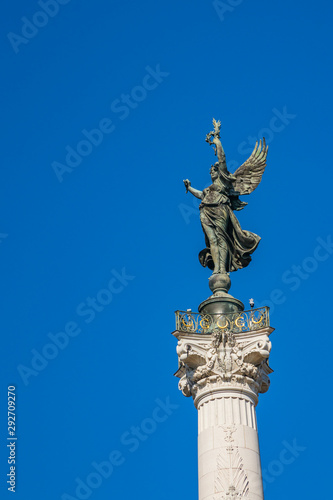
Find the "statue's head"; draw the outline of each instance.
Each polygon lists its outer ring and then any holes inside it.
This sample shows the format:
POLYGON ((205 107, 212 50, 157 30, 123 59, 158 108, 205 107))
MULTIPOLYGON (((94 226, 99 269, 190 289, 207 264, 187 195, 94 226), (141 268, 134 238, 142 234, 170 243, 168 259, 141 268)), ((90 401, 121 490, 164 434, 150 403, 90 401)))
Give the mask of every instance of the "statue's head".
POLYGON ((218 179, 219 175, 219 164, 217 161, 215 164, 211 166, 210 173, 212 180, 213 181, 217 179, 218 179))

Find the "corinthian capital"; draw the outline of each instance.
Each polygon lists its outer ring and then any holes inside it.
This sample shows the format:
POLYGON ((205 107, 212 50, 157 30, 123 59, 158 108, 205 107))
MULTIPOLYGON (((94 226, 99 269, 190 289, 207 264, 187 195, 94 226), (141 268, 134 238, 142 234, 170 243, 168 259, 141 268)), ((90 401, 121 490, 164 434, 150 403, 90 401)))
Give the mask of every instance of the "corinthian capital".
POLYGON ((179 388, 185 396, 196 398, 199 392, 209 387, 228 386, 240 391, 246 389, 257 395, 267 391, 269 387, 269 375, 272 371, 268 364, 268 360, 271 349, 271 344, 269 336, 273 329, 268 326, 260 330, 237 333, 216 328, 209 334, 202 334, 177 331, 173 333, 178 340, 177 351, 179 363, 179 367, 175 375, 180 379, 179 388))

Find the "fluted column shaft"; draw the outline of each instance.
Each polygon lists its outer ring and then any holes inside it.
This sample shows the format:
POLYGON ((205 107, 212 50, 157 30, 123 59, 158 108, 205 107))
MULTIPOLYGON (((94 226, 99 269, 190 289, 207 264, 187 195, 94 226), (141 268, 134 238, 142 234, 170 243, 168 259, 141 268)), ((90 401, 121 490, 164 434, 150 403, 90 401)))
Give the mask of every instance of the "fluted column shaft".
POLYGON ((223 391, 219 390, 201 398, 197 406, 198 412, 198 466, 199 488, 199 500, 217 500, 217 493, 222 498, 233 498, 232 494, 255 500, 263 500, 263 495, 260 456, 255 408, 255 400, 248 395, 234 391, 230 388, 223 391))

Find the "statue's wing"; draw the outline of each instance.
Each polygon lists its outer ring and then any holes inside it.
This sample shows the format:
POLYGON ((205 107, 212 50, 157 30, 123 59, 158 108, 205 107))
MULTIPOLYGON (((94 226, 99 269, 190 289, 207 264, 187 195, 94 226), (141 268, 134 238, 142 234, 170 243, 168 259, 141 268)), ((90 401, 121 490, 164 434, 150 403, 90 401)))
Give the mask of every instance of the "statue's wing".
POLYGON ((257 142, 251 155, 236 171, 233 175, 236 177, 236 181, 233 182, 233 186, 235 191, 239 192, 240 195, 250 194, 259 184, 266 166, 266 161, 268 149, 266 145, 265 138, 263 138, 263 141, 257 142))

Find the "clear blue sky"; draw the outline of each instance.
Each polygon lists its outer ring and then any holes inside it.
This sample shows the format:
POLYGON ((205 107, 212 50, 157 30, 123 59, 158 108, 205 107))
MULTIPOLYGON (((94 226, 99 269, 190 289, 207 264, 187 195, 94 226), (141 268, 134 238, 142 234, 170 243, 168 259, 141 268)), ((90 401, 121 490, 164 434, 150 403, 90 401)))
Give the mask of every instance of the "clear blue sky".
POLYGON ((263 237, 249 267, 232 275, 231 293, 247 305, 252 296, 258 305, 272 305, 272 381, 270 391, 259 398, 258 415, 263 469, 267 471, 266 499, 326 497, 330 489, 331 447, 326 430, 331 403, 327 386, 331 378, 331 281, 333 262, 331 133, 332 113, 332 5, 326 1, 224 1, 228 9, 206 1, 71 1, 45 2, 14 0, 5 6, 0 21, 2 60, 1 98, 2 130, 0 197, 1 340, 0 434, 1 498, 10 498, 4 479, 7 472, 7 385, 17 386, 17 500, 122 499, 197 498, 196 411, 191 400, 182 397, 173 374, 177 368, 176 341, 169 333, 174 329, 174 309, 196 308, 209 295, 208 270, 201 267, 197 255, 204 245, 197 208, 181 182, 186 177, 200 190, 209 183, 209 167, 216 159, 204 139, 214 117, 222 120, 222 140, 231 172, 247 158, 257 137, 265 135, 269 144, 268 166, 261 185, 247 200, 249 204, 239 215, 241 226, 263 237), (105 477, 97 488, 75 491, 80 481, 98 481, 95 468, 105 460, 113 460, 113 470, 104 468, 105 477), (280 465, 281 452, 295 441, 301 449, 292 463, 280 465))

